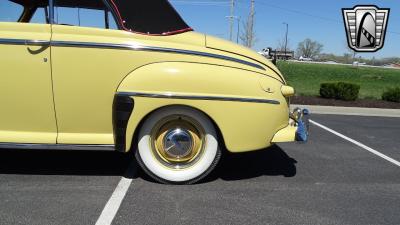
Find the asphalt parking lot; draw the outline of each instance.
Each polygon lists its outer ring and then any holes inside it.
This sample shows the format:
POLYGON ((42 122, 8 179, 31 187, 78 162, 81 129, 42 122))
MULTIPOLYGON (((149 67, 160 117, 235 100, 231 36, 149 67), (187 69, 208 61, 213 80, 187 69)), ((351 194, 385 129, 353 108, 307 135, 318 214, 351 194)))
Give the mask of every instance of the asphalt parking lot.
POLYGON ((400 166, 395 164, 400 160, 400 118, 324 115, 313 115, 312 120, 386 156, 389 160, 313 124, 311 126, 311 138, 307 144, 290 143, 278 145, 262 151, 240 154, 225 154, 218 168, 210 177, 199 184, 183 186, 164 185, 155 183, 141 172, 129 158, 132 156, 111 152, 45 151, 28 151, 6 150, 0 152, 0 224, 96 224, 106 224, 112 220, 114 224, 314 224, 338 224, 342 225, 369 224, 400 224, 400 166))

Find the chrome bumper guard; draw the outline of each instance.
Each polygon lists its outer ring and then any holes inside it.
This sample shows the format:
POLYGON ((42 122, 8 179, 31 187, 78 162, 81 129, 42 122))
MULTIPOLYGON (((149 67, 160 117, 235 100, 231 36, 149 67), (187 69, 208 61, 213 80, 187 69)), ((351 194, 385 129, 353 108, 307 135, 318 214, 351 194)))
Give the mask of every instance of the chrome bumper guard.
POLYGON ((295 136, 295 140, 301 142, 307 142, 309 134, 309 116, 310 114, 308 109, 305 109, 295 108, 291 114, 290 112, 290 118, 294 121, 295 125, 297 128, 295 136))

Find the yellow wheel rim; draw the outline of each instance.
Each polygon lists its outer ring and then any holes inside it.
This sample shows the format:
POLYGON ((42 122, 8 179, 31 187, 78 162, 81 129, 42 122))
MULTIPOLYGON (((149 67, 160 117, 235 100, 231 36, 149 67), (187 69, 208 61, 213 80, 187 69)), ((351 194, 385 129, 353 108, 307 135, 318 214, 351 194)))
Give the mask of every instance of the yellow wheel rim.
POLYGON ((177 169, 181 169, 189 167, 196 163, 201 156, 203 151, 205 137, 203 128, 201 126, 197 121, 189 117, 181 115, 173 115, 175 116, 170 116, 159 121, 153 129, 151 133, 151 147, 153 154, 160 163, 170 168, 177 169))

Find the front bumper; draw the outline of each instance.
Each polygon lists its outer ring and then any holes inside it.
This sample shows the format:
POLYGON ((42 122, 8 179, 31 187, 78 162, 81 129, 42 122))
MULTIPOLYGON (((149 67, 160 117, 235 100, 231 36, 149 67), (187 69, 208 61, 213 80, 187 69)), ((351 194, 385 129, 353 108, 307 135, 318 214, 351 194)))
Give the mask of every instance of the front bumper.
POLYGON ((309 134, 309 110, 305 109, 296 108, 291 114, 290 112, 290 118, 289 125, 286 127, 278 131, 274 136, 271 142, 273 143, 286 142, 291 142, 296 141, 301 142, 305 142, 308 140, 309 134))

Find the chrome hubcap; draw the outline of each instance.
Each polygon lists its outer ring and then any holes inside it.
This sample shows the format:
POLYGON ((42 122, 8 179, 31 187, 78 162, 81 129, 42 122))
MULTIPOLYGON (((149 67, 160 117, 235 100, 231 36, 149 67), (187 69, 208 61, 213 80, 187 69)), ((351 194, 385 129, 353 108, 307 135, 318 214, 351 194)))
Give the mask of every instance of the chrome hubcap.
POLYGON ((151 133, 151 147, 153 154, 157 161, 166 166, 173 169, 183 169, 191 166, 197 162, 201 156, 203 151, 205 139, 205 132, 201 125, 195 120, 189 117, 181 115, 172 115, 174 116, 169 116, 161 120, 156 124, 151 133))
POLYGON ((163 148, 164 148, 166 152, 170 157, 181 158, 188 156, 191 152, 193 144, 193 141, 191 136, 189 132, 186 130, 179 128, 175 129, 173 129, 168 131, 165 136, 163 142, 163 148))

